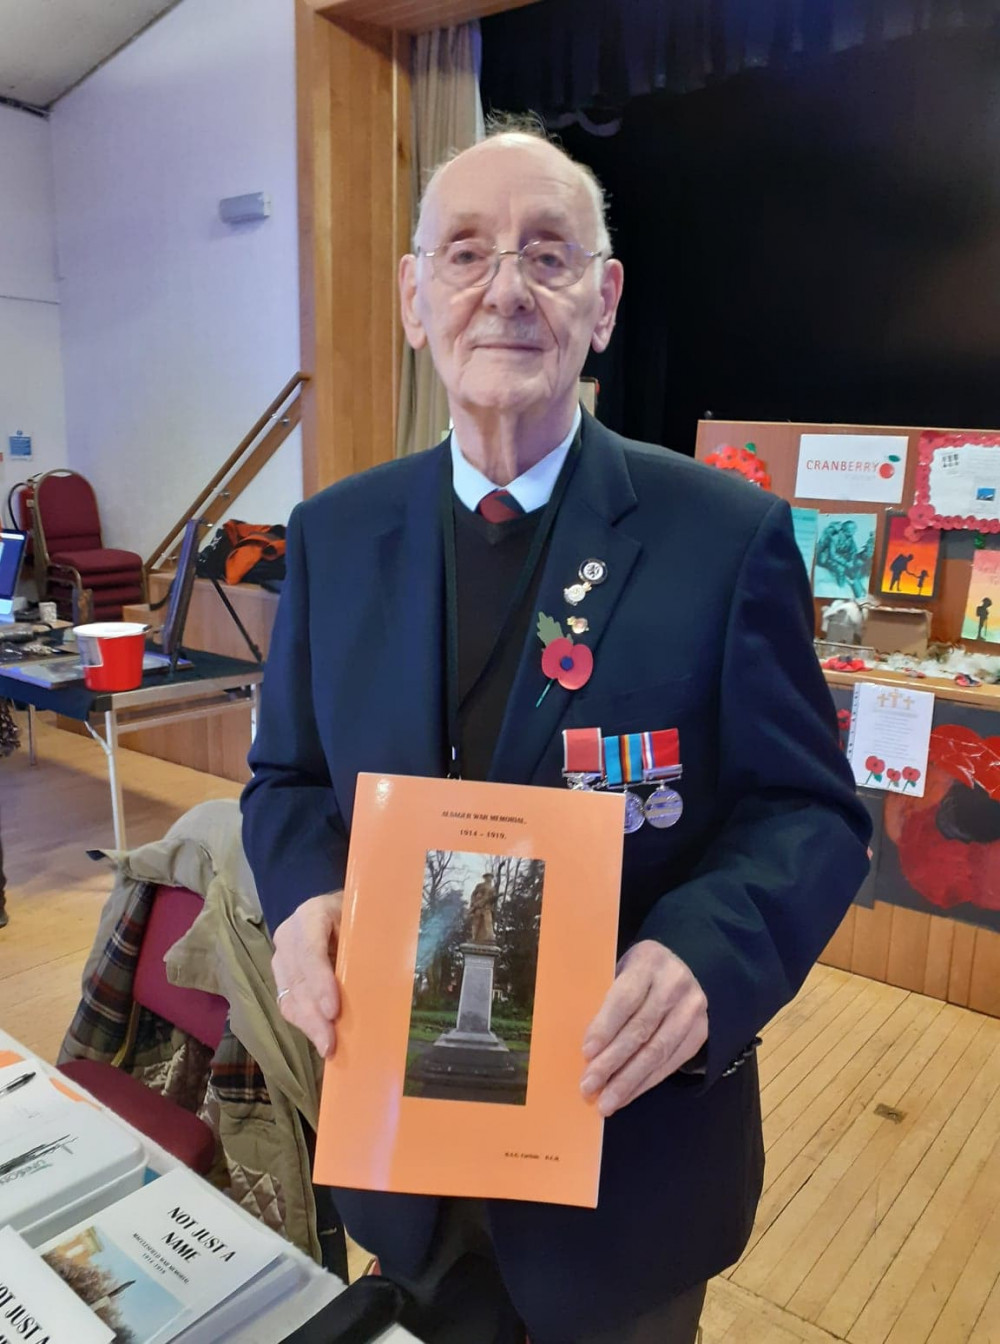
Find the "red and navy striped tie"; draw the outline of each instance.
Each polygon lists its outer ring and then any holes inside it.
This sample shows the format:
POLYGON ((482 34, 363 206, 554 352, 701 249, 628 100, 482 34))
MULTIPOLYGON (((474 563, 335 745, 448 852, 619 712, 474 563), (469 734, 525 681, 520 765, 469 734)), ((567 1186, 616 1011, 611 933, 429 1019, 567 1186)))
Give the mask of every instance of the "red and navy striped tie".
POLYGON ((482 498, 477 507, 477 511, 491 523, 503 523, 524 514, 524 510, 513 495, 506 490, 497 488, 482 498))

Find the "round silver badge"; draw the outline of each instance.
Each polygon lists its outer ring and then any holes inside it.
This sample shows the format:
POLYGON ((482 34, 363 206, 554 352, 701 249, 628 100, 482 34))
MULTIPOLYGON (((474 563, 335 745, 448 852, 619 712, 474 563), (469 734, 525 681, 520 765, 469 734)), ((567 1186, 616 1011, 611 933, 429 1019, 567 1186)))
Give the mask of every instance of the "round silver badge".
POLYGON ((567 586, 564 590, 564 598, 568 604, 575 606, 579 604, 584 598, 590 590, 591 585, 585 582, 567 586))
POLYGON ((680 796, 674 789, 661 785, 649 796, 644 805, 644 816, 654 828, 663 829, 673 826, 681 816, 683 809, 683 802, 680 796))
POLYGON ((585 582, 595 586, 604 582, 607 576, 607 565, 599 559, 588 559, 580 566, 579 573, 580 578, 585 582))
POLYGON ((646 819, 641 801, 638 796, 627 789, 624 794, 625 800, 625 807, 624 830, 626 834, 634 833, 642 827, 646 819))

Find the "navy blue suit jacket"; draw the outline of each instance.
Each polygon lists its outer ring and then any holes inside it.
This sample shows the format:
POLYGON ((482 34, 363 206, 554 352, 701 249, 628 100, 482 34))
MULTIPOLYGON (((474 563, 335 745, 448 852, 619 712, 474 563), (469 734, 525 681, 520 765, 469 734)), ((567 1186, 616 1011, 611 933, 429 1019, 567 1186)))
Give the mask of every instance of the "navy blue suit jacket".
MULTIPOLYGON (((764 1170, 755 1060, 726 1076, 725 1069, 791 996, 837 926, 866 872, 870 824, 839 746, 831 701, 814 653, 811 596, 785 502, 677 454, 625 440, 585 416, 581 453, 555 524, 536 605, 561 620, 568 612, 562 592, 587 557, 604 560, 609 576, 584 601, 595 670, 587 686, 574 694, 554 685, 536 709, 544 682, 536 633, 530 630, 493 758, 490 779, 560 787, 562 727, 599 726, 605 734, 679 728, 684 815, 672 830, 645 827, 625 840, 620 927, 621 948, 646 937, 661 940, 689 965, 707 994, 710 1026, 705 1076, 669 1079, 607 1121, 597 1210, 493 1200, 487 1208, 492 1235, 509 1292, 531 1331, 556 1337, 614 1326, 736 1260, 750 1232, 764 1170)), ((310 896, 340 888, 344 879, 356 775, 360 770, 440 776, 444 768, 443 559, 438 507, 441 473, 451 469, 446 445, 340 482, 295 509, 288 528, 288 575, 275 624, 244 807, 244 839, 271 929, 310 896)), ((434 1198, 339 1190, 335 1195, 350 1233, 381 1258, 387 1272, 413 1273, 428 1252, 438 1206, 434 1198)))

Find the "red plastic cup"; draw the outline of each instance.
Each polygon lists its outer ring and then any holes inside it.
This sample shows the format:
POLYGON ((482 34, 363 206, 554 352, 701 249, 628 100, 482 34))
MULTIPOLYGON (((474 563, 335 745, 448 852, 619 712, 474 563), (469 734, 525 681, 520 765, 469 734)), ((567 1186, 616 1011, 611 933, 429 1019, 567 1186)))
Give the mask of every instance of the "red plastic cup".
POLYGON ((85 683, 89 689, 102 692, 114 692, 136 689, 141 685, 147 625, 128 622, 100 622, 73 627, 83 666, 85 683))

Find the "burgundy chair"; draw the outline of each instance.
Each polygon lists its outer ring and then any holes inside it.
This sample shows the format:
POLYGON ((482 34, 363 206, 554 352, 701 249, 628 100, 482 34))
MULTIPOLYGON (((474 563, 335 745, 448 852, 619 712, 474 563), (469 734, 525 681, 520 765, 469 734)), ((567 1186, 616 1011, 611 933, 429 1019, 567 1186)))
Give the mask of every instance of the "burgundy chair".
POLYGON ((60 469, 35 477, 32 502, 36 553, 35 572, 48 597, 56 601, 60 617, 73 618, 73 591, 91 590, 93 597, 93 620, 120 620, 124 604, 146 601, 142 557, 130 551, 103 547, 96 497, 88 481, 76 472, 60 469))
MULTIPOLYGON (((228 1010, 227 1000, 208 992, 174 986, 167 978, 163 957, 191 925, 204 906, 200 897, 185 888, 158 886, 142 940, 133 985, 133 1018, 139 1005, 157 1014, 215 1051, 224 1031, 228 1010)), ((60 1063, 59 1069, 123 1119, 178 1158, 183 1163, 204 1176, 211 1168, 215 1158, 216 1140, 213 1130, 200 1118, 144 1084, 123 1069, 107 1062, 81 1059, 60 1063)))
POLYGON ((31 561, 33 550, 33 523, 32 502, 34 495, 34 483, 30 479, 15 484, 9 492, 7 500, 10 517, 15 529, 27 534, 27 543, 24 557, 26 565, 31 561))

